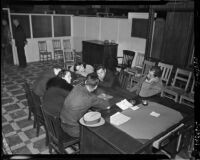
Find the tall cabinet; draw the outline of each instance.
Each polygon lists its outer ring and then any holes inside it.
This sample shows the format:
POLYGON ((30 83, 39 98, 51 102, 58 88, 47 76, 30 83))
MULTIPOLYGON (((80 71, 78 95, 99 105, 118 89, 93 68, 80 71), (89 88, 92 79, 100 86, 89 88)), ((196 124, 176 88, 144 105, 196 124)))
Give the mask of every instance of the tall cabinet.
POLYGON ((117 61, 117 52, 118 44, 114 43, 109 43, 105 44, 103 41, 97 40, 89 40, 87 41, 82 41, 82 45, 83 61, 84 62, 88 64, 95 65, 102 64, 106 67, 109 68, 109 60, 117 61))

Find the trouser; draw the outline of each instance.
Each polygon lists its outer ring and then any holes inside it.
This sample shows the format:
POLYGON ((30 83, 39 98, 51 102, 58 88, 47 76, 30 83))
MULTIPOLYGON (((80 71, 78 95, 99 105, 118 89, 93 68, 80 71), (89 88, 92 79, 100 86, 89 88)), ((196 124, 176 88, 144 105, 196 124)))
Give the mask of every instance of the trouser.
POLYGON ((21 67, 26 67, 27 63, 26 62, 26 58, 25 54, 24 45, 19 45, 15 46, 17 47, 17 51, 19 63, 20 68, 21 67))

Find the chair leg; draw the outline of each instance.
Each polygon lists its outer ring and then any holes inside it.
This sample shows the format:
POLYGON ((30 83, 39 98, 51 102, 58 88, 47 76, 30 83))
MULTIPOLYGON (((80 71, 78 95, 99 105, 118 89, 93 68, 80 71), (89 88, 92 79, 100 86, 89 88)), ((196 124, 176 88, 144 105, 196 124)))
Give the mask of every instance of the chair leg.
POLYGON ((32 119, 31 118, 31 111, 29 107, 29 111, 28 120, 32 119))
POLYGON ((37 122, 36 129, 36 135, 38 138, 40 129, 40 124, 38 123, 37 122))
POLYGON ((52 147, 49 143, 49 153, 52 154, 52 147))
POLYGON ((36 118, 34 117, 33 129, 34 128, 36 128, 36 118))

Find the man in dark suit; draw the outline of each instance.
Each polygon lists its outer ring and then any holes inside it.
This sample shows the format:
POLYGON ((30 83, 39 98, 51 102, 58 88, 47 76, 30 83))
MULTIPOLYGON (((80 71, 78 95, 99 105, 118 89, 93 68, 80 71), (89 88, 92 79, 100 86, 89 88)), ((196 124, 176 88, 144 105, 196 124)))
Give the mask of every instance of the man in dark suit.
POLYGON ((108 101, 97 97, 97 95, 93 93, 96 89, 98 85, 99 81, 98 77, 96 73, 90 73, 88 75, 84 86, 75 86, 73 89, 66 98, 64 102, 63 109, 62 107, 60 115, 61 121, 61 125, 64 131, 68 134, 73 137, 79 137, 80 130, 79 126, 80 127, 78 122, 81 117, 92 107, 103 109, 109 109, 110 107, 109 108, 110 105, 108 101))
POLYGON ((99 65, 101 66, 97 66, 96 71, 97 74, 100 81, 99 86, 101 87, 112 88, 118 85, 119 85, 119 83, 116 76, 113 71, 110 70, 105 68, 106 67, 99 65))
POLYGON ((57 67, 53 67, 55 68, 52 68, 48 70, 47 70, 40 74, 38 78, 37 78, 33 84, 33 87, 32 88, 34 93, 42 98, 46 90, 46 85, 49 79, 53 78, 54 76, 58 75, 58 74, 61 70, 61 69, 57 67))
POLYGON ((18 58, 19 62, 19 67, 25 68, 27 65, 25 53, 24 46, 27 44, 26 35, 23 28, 22 27, 19 22, 18 19, 13 19, 13 23, 15 27, 14 26, 14 31, 13 35, 15 40, 15 44, 17 49, 18 58))

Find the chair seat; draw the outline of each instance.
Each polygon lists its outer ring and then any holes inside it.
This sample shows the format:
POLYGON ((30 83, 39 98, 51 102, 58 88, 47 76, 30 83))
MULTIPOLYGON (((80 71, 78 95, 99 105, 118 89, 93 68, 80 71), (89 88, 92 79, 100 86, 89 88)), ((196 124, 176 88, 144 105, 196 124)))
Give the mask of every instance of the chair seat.
POLYGON ((171 86, 167 86, 163 89, 163 93, 164 92, 174 95, 178 95, 176 94, 181 95, 185 93, 185 91, 184 90, 177 88, 175 88, 171 86))
POLYGON ((79 142, 79 138, 73 137, 72 137, 63 131, 63 135, 62 133, 63 137, 63 142, 64 148, 68 147, 69 146, 79 142))
POLYGON ((40 54, 44 55, 48 55, 52 53, 50 52, 40 52, 40 54))

